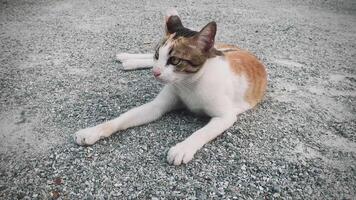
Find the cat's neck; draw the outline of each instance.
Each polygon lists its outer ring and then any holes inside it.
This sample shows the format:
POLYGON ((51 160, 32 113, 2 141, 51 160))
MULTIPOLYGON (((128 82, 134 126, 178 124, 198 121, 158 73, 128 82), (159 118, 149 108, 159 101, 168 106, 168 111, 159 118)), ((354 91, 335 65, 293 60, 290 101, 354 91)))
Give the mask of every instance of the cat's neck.
POLYGON ((210 69, 213 67, 221 67, 223 61, 223 57, 221 56, 215 56, 215 57, 207 59, 199 71, 187 78, 180 82, 174 84, 174 86, 187 90, 194 90, 199 83, 200 83, 205 76, 206 79, 206 76, 210 76, 213 75, 208 72, 212 70, 210 69))

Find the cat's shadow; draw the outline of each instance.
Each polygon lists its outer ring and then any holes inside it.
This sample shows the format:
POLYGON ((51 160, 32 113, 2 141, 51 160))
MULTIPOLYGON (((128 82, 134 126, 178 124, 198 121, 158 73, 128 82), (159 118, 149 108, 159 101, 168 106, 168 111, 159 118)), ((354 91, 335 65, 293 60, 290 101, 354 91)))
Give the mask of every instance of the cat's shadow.
MULTIPOLYGON (((100 143, 104 141, 109 142, 113 142, 114 138, 121 140, 125 137, 129 137, 124 133, 134 129, 142 129, 144 130, 146 126, 151 128, 158 129, 161 127, 165 127, 169 126, 173 130, 174 134, 180 133, 178 137, 181 138, 187 137, 193 132, 197 130, 207 124, 211 118, 207 116, 195 114, 184 108, 176 110, 167 113, 160 118, 155 121, 135 127, 127 128, 129 129, 119 131, 115 133, 110 137, 105 138, 97 143, 100 143)), ((178 136, 174 136, 171 137, 176 137, 178 136)), ((171 139, 174 140, 174 138, 171 139)))
POLYGON ((181 109, 172 111, 164 115, 161 119, 163 120, 167 120, 167 118, 174 118, 174 119, 178 118, 181 120, 190 122, 201 123, 206 124, 212 118, 206 115, 200 115, 192 112, 185 108, 183 108, 181 109))

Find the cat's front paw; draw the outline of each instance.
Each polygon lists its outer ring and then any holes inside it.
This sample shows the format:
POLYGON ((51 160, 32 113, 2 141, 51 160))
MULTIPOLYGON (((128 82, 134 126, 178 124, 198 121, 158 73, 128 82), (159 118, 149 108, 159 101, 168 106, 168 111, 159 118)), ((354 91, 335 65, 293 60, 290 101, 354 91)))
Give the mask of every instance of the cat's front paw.
POLYGON ((79 145, 85 146, 86 145, 91 145, 98 141, 101 138, 100 133, 96 127, 90 127, 92 128, 88 128, 80 130, 75 133, 74 133, 73 137, 76 143, 79 145))
POLYGON ((185 164, 192 160, 198 148, 197 148, 195 144, 191 144, 187 142, 183 141, 184 142, 179 143, 172 147, 170 149, 168 152, 167 159, 168 163, 176 165, 179 165, 183 163, 185 164))

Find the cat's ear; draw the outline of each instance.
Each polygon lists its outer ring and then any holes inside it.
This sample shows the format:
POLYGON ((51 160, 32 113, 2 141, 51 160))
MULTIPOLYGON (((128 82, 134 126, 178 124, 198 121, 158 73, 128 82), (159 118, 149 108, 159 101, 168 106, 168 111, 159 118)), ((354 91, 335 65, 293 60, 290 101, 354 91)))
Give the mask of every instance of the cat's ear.
POLYGON ((165 27, 166 35, 172 34, 176 32, 177 30, 178 29, 183 27, 183 25, 178 15, 178 12, 173 8, 171 8, 166 11, 165 20, 165 27))
POLYGON ((202 29, 198 34, 196 37, 197 47, 201 49, 206 52, 210 50, 214 45, 215 38, 217 27, 217 26, 216 22, 213 21, 209 23, 204 27, 202 29))

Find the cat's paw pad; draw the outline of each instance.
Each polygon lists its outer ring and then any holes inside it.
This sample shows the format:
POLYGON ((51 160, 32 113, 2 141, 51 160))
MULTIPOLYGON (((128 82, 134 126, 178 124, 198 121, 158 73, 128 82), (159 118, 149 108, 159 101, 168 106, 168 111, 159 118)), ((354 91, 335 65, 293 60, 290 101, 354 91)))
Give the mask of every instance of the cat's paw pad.
POLYGON ((88 128, 80 130, 75 133, 74 132, 73 138, 78 145, 82 145, 83 146, 88 145, 92 145, 93 144, 100 139, 100 134, 97 129, 96 127, 90 127, 92 128, 88 128))
POLYGON ((128 53, 118 53, 116 56, 116 60, 122 62, 126 61, 126 60, 130 59, 130 54, 128 53))
POLYGON ((196 149, 194 146, 194 145, 183 142, 176 144, 175 146, 170 148, 170 149, 168 152, 167 159, 168 163, 176 165, 180 165, 184 163, 185 164, 192 160, 197 150, 196 149))

